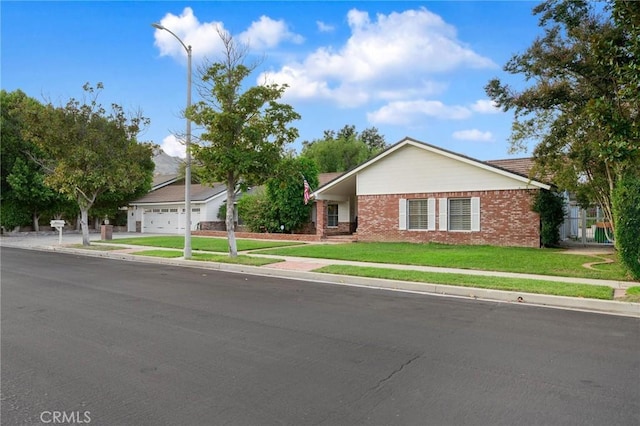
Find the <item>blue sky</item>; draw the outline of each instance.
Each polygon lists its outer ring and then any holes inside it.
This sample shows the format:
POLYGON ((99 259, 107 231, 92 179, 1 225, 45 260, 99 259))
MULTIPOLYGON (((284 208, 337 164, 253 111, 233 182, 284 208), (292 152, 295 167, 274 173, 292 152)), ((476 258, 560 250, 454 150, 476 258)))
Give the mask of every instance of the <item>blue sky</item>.
POLYGON ((183 155, 179 139, 185 128, 181 114, 186 102, 186 51, 169 33, 153 29, 150 24, 158 21, 193 47, 194 83, 193 100, 198 100, 195 71, 205 58, 213 62, 221 57, 221 44, 215 28, 222 28, 249 46, 247 62, 261 61, 247 83, 254 85, 264 81, 290 84, 283 100, 294 106, 303 118, 295 123, 301 138, 290 148, 299 149, 302 141, 321 138, 325 129, 337 130, 348 124, 361 131, 374 125, 390 144, 407 136, 482 160, 507 158, 512 114, 496 110, 486 96, 483 86, 495 76, 520 86, 524 81, 501 71, 504 64, 515 53, 523 52, 541 31, 531 11, 537 2, 441 1, 437 2, 401 1, 312 2, 308 1, 212 2, 130 1, 114 2, 25 2, 1 1, 1 87, 8 91, 19 89, 36 98, 62 104, 72 97, 80 98, 84 82, 104 82, 105 88, 100 99, 105 106, 115 101, 130 111, 141 110, 152 122, 139 139, 161 145, 170 155, 183 155))

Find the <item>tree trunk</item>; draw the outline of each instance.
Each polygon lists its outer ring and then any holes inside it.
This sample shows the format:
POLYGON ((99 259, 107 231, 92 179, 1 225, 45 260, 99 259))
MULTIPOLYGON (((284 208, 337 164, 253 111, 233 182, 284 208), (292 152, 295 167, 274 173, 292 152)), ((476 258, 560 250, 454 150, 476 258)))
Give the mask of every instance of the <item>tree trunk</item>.
POLYGON ((225 221, 227 230, 229 253, 230 257, 237 257, 237 248, 235 236, 234 223, 234 205, 235 187, 235 183, 232 178, 228 180, 227 187, 226 217, 225 221))
POLYGON ((32 215, 33 221, 33 227, 35 232, 39 232, 39 219, 40 215, 36 212, 33 212, 33 217, 32 215))
POLYGON ((83 246, 90 246, 89 236, 88 219, 88 215, 89 207, 80 206, 80 211, 81 220, 80 218, 82 232, 83 246))

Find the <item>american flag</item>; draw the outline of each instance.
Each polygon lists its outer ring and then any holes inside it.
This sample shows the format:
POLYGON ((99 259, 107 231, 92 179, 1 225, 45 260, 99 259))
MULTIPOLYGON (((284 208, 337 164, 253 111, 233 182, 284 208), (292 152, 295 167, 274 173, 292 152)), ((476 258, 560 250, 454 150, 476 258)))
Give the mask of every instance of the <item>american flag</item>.
POLYGON ((304 179, 304 204, 307 205, 310 199, 310 187, 306 179, 304 179))

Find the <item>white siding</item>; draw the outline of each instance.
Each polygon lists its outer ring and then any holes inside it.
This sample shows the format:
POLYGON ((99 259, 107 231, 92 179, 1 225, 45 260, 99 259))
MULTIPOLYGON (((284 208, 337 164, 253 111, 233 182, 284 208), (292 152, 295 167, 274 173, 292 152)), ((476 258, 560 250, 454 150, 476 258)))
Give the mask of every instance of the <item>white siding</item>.
POLYGON ((456 159, 408 145, 362 170, 358 175, 358 195, 371 195, 417 193, 426 193, 495 190, 500 190, 532 188, 525 183, 456 159))

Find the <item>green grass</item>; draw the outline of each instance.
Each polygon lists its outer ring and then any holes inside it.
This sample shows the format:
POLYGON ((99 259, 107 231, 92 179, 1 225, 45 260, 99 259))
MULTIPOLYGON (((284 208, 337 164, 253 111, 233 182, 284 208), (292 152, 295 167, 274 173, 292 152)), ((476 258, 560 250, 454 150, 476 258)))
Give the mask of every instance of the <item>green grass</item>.
POLYGON ((169 258, 177 258, 183 256, 183 252, 175 250, 142 250, 144 251, 139 251, 131 253, 133 255, 137 255, 154 257, 169 258))
POLYGON ((484 246, 467 246, 457 245, 397 243, 368 243, 360 242, 344 244, 312 244, 296 247, 268 249, 260 252, 266 254, 386 263, 494 271, 600 279, 628 280, 627 274, 618 261, 612 264, 594 266, 595 270, 584 268, 581 264, 598 261, 594 256, 566 254, 564 250, 484 246))
POLYGON ((106 251, 121 250, 124 249, 120 246, 116 246, 101 244, 97 244, 93 245, 85 246, 82 244, 74 244, 69 247, 76 248, 89 250, 102 251, 106 251))
POLYGON ((239 255, 233 259, 227 255, 220 255, 205 253, 193 253, 192 257, 194 260, 215 262, 247 265, 254 266, 261 266, 283 261, 281 259, 271 258, 255 257, 244 255, 239 255))
POLYGON ((626 296, 621 299, 622 300, 628 302, 640 303, 640 286, 633 286, 635 287, 631 287, 626 290, 626 296))
MULTIPOLYGON (((181 249, 184 247, 184 236, 158 236, 156 237, 142 237, 117 239, 109 241, 112 243, 132 245, 140 245, 154 247, 181 249)), ((228 252, 228 244, 226 238, 205 237, 192 237, 191 241, 192 249, 194 250, 218 252, 224 253, 228 252)), ((305 244, 299 242, 255 240, 237 239, 237 247, 239 251, 253 250, 260 249, 305 244)))
MULTIPOLYGON (((237 264, 255 266, 261 266, 282 261, 281 259, 257 257, 242 255, 232 258, 227 255, 222 255, 206 253, 192 253, 192 260, 237 264)), ((167 258, 177 258, 183 256, 183 252, 175 250, 143 250, 132 254, 136 255, 167 258)))
POLYGON ((376 278, 449 285, 531 293, 586 298, 612 300, 614 291, 610 287, 526 279, 522 279, 498 277, 474 276, 461 274, 437 273, 407 270, 402 270, 368 267, 361 267, 345 265, 331 265, 314 270, 316 272, 376 278))

